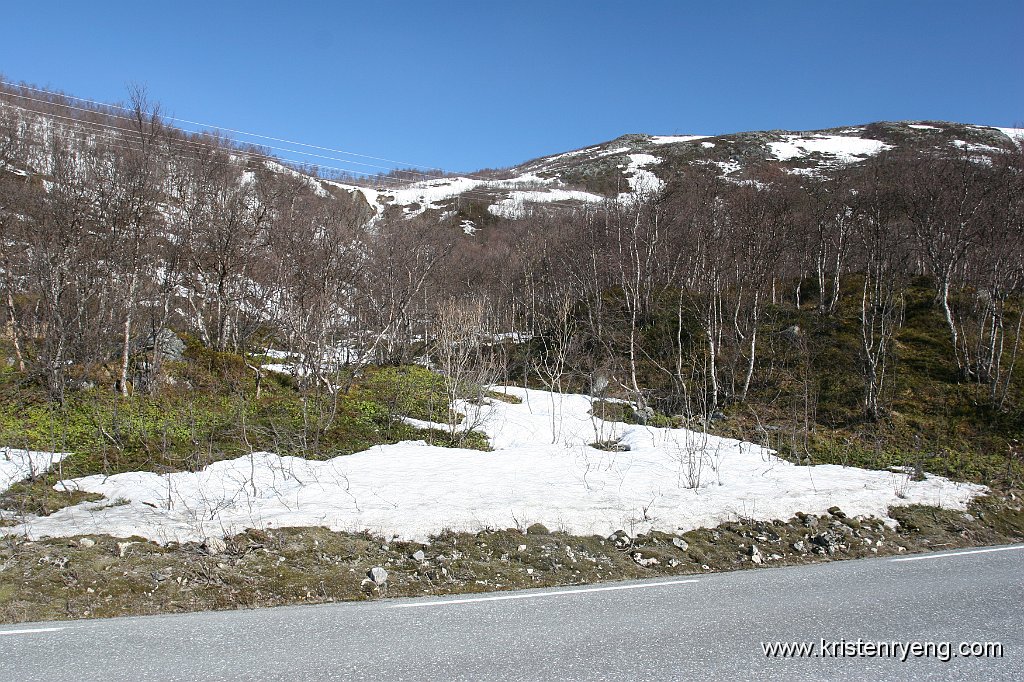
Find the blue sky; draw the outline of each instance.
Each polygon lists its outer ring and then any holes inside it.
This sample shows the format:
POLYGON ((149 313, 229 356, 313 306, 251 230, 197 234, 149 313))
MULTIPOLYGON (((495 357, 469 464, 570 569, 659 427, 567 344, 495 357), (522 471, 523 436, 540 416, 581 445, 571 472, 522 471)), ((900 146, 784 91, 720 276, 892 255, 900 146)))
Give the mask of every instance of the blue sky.
POLYGON ((501 1, 281 2, 52 2, 37 0, 4 6, 0 72, 5 80, 24 81, 103 101, 124 101, 128 82, 142 83, 167 112, 183 118, 447 170, 508 166, 535 157, 604 141, 628 132, 713 134, 760 129, 812 129, 884 119, 938 119, 1006 126, 1024 123, 1024 2, 868 1, 747 2, 501 1))

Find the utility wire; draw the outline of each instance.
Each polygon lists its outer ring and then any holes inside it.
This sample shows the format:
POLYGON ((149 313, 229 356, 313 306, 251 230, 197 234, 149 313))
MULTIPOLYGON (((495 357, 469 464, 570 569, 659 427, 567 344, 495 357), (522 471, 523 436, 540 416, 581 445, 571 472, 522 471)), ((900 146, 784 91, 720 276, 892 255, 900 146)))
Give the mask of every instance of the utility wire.
MULTIPOLYGON (((467 174, 453 178, 439 177, 415 171, 399 169, 278 147, 269 146, 274 149, 331 160, 346 164, 363 166, 422 176, 430 181, 439 181, 455 179, 462 177, 480 182, 503 182, 492 178, 480 178, 467 174)), ((234 149, 230 152, 250 158, 257 158, 276 163, 285 162, 295 164, 301 168, 318 167, 350 174, 354 173, 354 169, 308 163, 299 160, 234 149)), ((0 91, 3 94, 51 106, 59 106, 87 113, 118 119, 134 121, 134 117, 120 115, 101 110, 78 107, 63 102, 33 98, 23 94, 0 91)), ((234 129, 224 128, 229 131, 282 142, 354 156, 397 163, 405 163, 387 159, 267 136, 234 129)), ((40 115, 127 133, 138 134, 138 130, 122 128, 111 124, 60 116, 56 114, 40 112, 28 107, 10 104, 20 109, 40 115)), ((92 100, 62 94, 0 80, 1 85, 43 93, 49 96, 83 101, 96 106, 131 111, 126 107, 106 104, 92 100)), ((441 200, 456 199, 463 196, 492 202, 496 197, 471 188, 441 200)), ((568 199, 571 203, 561 200, 529 202, 554 207, 579 208, 580 203, 590 203, 583 200, 568 199)), ((173 141, 199 148, 225 149, 224 147, 187 139, 173 141)), ((382 177, 378 174, 377 180, 399 184, 407 184, 397 178, 382 177)), ((173 117, 165 117, 165 120, 175 120, 197 125, 207 125, 173 117)), ((189 135, 204 135, 210 133, 184 130, 189 135)), ((517 191, 513 188, 495 188, 511 191, 517 191)), ((420 188, 406 187, 413 191, 420 188)))

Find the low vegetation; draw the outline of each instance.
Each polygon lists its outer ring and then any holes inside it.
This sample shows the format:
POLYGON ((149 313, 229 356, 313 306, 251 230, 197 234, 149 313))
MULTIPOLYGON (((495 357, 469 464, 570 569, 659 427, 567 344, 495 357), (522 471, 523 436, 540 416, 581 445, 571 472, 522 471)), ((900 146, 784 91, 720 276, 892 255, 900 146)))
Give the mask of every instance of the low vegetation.
POLYGON ((852 519, 837 509, 822 517, 800 515, 787 521, 757 522, 742 520, 676 535, 657 532, 631 537, 620 531, 607 538, 571 536, 536 524, 527 529, 488 530, 477 533, 443 533, 425 544, 394 541, 365 534, 336 533, 320 528, 251 530, 227 539, 222 549, 193 544, 160 546, 137 538, 83 537, 27 542, 11 537, 0 540, 0 623, 246 608, 404 596, 408 597, 593 583, 600 581, 682 575, 877 556, 1024 540, 1024 510, 1019 491, 1002 498, 980 498, 966 513, 925 507, 894 508, 891 514, 900 524, 892 529, 879 519, 852 519), (389 576, 385 587, 368 582, 367 573, 372 567, 383 567, 389 576))

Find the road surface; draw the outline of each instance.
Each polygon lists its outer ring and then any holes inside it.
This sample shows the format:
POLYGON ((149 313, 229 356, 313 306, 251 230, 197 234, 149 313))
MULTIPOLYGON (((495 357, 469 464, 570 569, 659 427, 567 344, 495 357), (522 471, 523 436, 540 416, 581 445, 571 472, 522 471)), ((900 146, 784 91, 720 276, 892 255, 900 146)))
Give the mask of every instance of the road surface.
POLYGON ((71 622, 0 625, 0 680, 38 680, 338 680, 747 679, 1024 679, 1024 545, 558 589, 476 595, 71 622), (852 655, 877 641, 932 645, 935 656, 871 657, 852 655), (999 642, 1002 656, 940 659, 944 641, 956 653, 961 642, 999 642), (777 641, 813 643, 811 658, 766 656, 763 645, 777 641))

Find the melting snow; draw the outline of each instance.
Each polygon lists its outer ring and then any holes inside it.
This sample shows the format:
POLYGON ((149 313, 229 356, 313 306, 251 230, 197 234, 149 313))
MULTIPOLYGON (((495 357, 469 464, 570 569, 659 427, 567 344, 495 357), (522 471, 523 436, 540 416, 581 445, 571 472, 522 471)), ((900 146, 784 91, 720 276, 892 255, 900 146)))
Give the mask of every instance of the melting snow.
POLYGON ((338 530, 364 530, 422 541, 446 528, 469 531, 539 522, 577 534, 606 534, 621 528, 634 533, 655 529, 673 531, 712 526, 741 517, 767 520, 792 516, 795 512, 822 513, 836 504, 849 514, 885 516, 890 505, 923 504, 960 508, 986 488, 933 476, 915 483, 903 472, 873 471, 830 465, 797 467, 759 446, 682 429, 665 429, 602 421, 589 415, 591 400, 587 396, 498 387, 523 401, 520 405, 496 401, 478 408, 459 404, 492 440, 493 452, 435 447, 418 441, 379 446, 357 454, 320 462, 262 452, 213 464, 201 471, 166 474, 138 472, 63 481, 56 487, 104 494, 105 501, 78 504, 0 531, 37 538, 81 534, 139 535, 159 542, 198 540, 208 536, 233 534, 248 528, 318 525, 338 530), (630 449, 624 452, 597 450, 588 443, 616 440, 630 449))
POLYGON ((571 190, 554 189, 546 191, 516 191, 510 192, 508 197, 488 206, 488 211, 494 215, 507 218, 519 218, 527 214, 526 203, 538 203, 561 202, 569 201, 587 203, 600 203, 606 201, 605 197, 588 192, 571 190))
POLYGON ((23 480, 42 474, 46 472, 65 457, 64 453, 41 452, 10 448, 0 448, 0 493, 4 492, 14 484, 23 480))
POLYGON ((704 139, 710 136, 702 135, 685 135, 681 136, 650 136, 650 142, 658 145, 682 143, 687 142, 704 139))
POLYGON ((1011 139, 1019 144, 1024 144, 1024 128, 1017 128, 995 127, 995 129, 1001 132, 1011 139))
POLYGON ((653 195, 660 191, 664 186, 664 182, 652 172, 643 167, 661 163, 662 159, 649 154, 629 154, 629 162, 625 170, 631 193, 620 194, 619 201, 624 202, 634 197, 641 198, 653 195))
POLYGON ((855 162, 866 156, 874 155, 892 147, 880 141, 856 137, 829 135, 818 135, 811 137, 802 137, 794 135, 788 135, 781 141, 768 143, 772 153, 778 160, 785 161, 804 157, 816 153, 831 157, 838 162, 845 163, 855 162))

